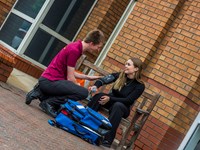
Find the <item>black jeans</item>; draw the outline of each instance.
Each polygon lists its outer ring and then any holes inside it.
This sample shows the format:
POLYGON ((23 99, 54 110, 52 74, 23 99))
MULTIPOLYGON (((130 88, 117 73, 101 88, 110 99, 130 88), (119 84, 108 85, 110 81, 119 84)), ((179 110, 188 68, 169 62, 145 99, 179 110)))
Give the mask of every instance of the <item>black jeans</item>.
POLYGON ((54 104, 61 104, 67 99, 71 99, 76 101, 85 99, 88 95, 88 91, 87 89, 76 84, 72 82, 67 80, 63 80, 51 81, 43 77, 40 77, 39 80, 39 85, 40 89, 45 96, 46 94, 49 98, 48 97, 48 102, 54 104))
POLYGON ((115 137, 117 129, 119 125, 122 118, 127 118, 129 116, 130 112, 130 108, 124 105, 123 103, 119 102, 112 102, 110 101, 104 105, 99 104, 99 99, 104 95, 109 95, 110 94, 100 93, 94 96, 88 104, 88 107, 92 108, 93 110, 97 111, 102 107, 104 107, 108 109, 109 111, 109 116, 108 118, 111 124, 112 124, 112 128, 110 132, 105 136, 105 140, 106 140, 110 143, 108 144, 112 144, 113 141, 115 137))

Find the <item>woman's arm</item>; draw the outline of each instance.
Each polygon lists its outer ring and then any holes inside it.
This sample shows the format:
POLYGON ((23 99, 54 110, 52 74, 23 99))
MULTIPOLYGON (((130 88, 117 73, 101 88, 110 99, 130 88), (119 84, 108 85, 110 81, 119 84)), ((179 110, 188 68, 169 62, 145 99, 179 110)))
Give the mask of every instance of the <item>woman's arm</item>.
POLYGON ((113 73, 111 74, 110 74, 106 76, 104 76, 104 77, 97 80, 94 85, 98 88, 104 85, 112 83, 116 81, 119 76, 119 73, 113 73))
POLYGON ((132 105, 135 101, 136 100, 141 96, 145 88, 145 85, 143 84, 139 84, 141 85, 137 85, 137 87, 133 90, 135 91, 133 91, 128 95, 127 96, 127 97, 122 98, 114 96, 110 96, 110 101, 119 102, 120 102, 126 105, 132 105))

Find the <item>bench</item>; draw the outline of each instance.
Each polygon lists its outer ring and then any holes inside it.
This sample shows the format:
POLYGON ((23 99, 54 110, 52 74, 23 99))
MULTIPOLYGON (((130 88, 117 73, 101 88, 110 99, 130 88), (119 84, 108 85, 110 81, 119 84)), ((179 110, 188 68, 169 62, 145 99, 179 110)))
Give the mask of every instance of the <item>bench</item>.
MULTIPOLYGON (((122 133, 121 136, 121 140, 119 140, 115 139, 112 146, 119 150, 124 149, 132 149, 137 138, 145 122, 152 111, 158 100, 160 96, 158 93, 151 94, 146 92, 146 89, 141 96, 134 104, 132 107, 132 110, 133 114, 131 115, 126 119, 122 119, 118 129, 121 129, 122 133), (130 137, 130 133, 134 134, 130 137)), ((100 75, 104 75, 103 76, 110 74, 108 72, 96 66, 92 63, 87 60, 85 55, 82 55, 78 62, 76 68, 74 69, 79 70, 82 66, 84 74, 85 73, 89 73, 87 72, 91 69, 100 75)), ((104 109, 100 112, 106 115, 107 115, 108 111, 109 110, 104 109)))

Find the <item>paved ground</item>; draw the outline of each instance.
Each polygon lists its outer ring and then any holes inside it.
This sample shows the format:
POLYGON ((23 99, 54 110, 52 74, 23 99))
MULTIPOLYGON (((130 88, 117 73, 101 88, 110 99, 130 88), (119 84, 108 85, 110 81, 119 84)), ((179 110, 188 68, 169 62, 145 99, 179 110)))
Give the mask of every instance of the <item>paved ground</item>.
POLYGON ((33 101, 30 106, 29 106, 24 103, 25 99, 25 93, 21 90, 15 88, 4 83, 0 82, 0 150, 95 150, 102 150, 104 148, 92 145, 73 135, 57 128, 50 126, 47 121, 52 118, 46 114, 42 112, 38 105, 38 101, 33 101))

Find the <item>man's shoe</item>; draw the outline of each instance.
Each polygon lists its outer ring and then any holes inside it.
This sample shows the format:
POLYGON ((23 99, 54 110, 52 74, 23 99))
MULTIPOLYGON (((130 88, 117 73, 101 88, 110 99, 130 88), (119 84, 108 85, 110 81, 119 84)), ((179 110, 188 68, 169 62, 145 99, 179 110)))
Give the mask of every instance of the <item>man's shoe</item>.
POLYGON ((26 98, 25 104, 26 103, 28 106, 32 101, 33 100, 37 98, 33 96, 34 90, 35 89, 31 90, 31 91, 27 93, 26 98))
POLYGON ((37 83, 31 91, 27 93, 26 98, 25 104, 26 103, 28 105, 33 101, 31 100, 38 99, 40 98, 42 94, 39 88, 39 84, 37 83))
POLYGON ((47 103, 46 102, 47 113, 54 118, 57 116, 57 112, 53 106, 47 103))
POLYGON ((45 101, 41 101, 43 102, 40 102, 39 106, 42 110, 46 112, 46 106, 45 101))
POLYGON ((42 109, 43 110, 48 114, 54 118, 57 116, 57 112, 53 106, 49 104, 48 103, 45 99, 44 101, 42 101, 39 105, 42 109))

